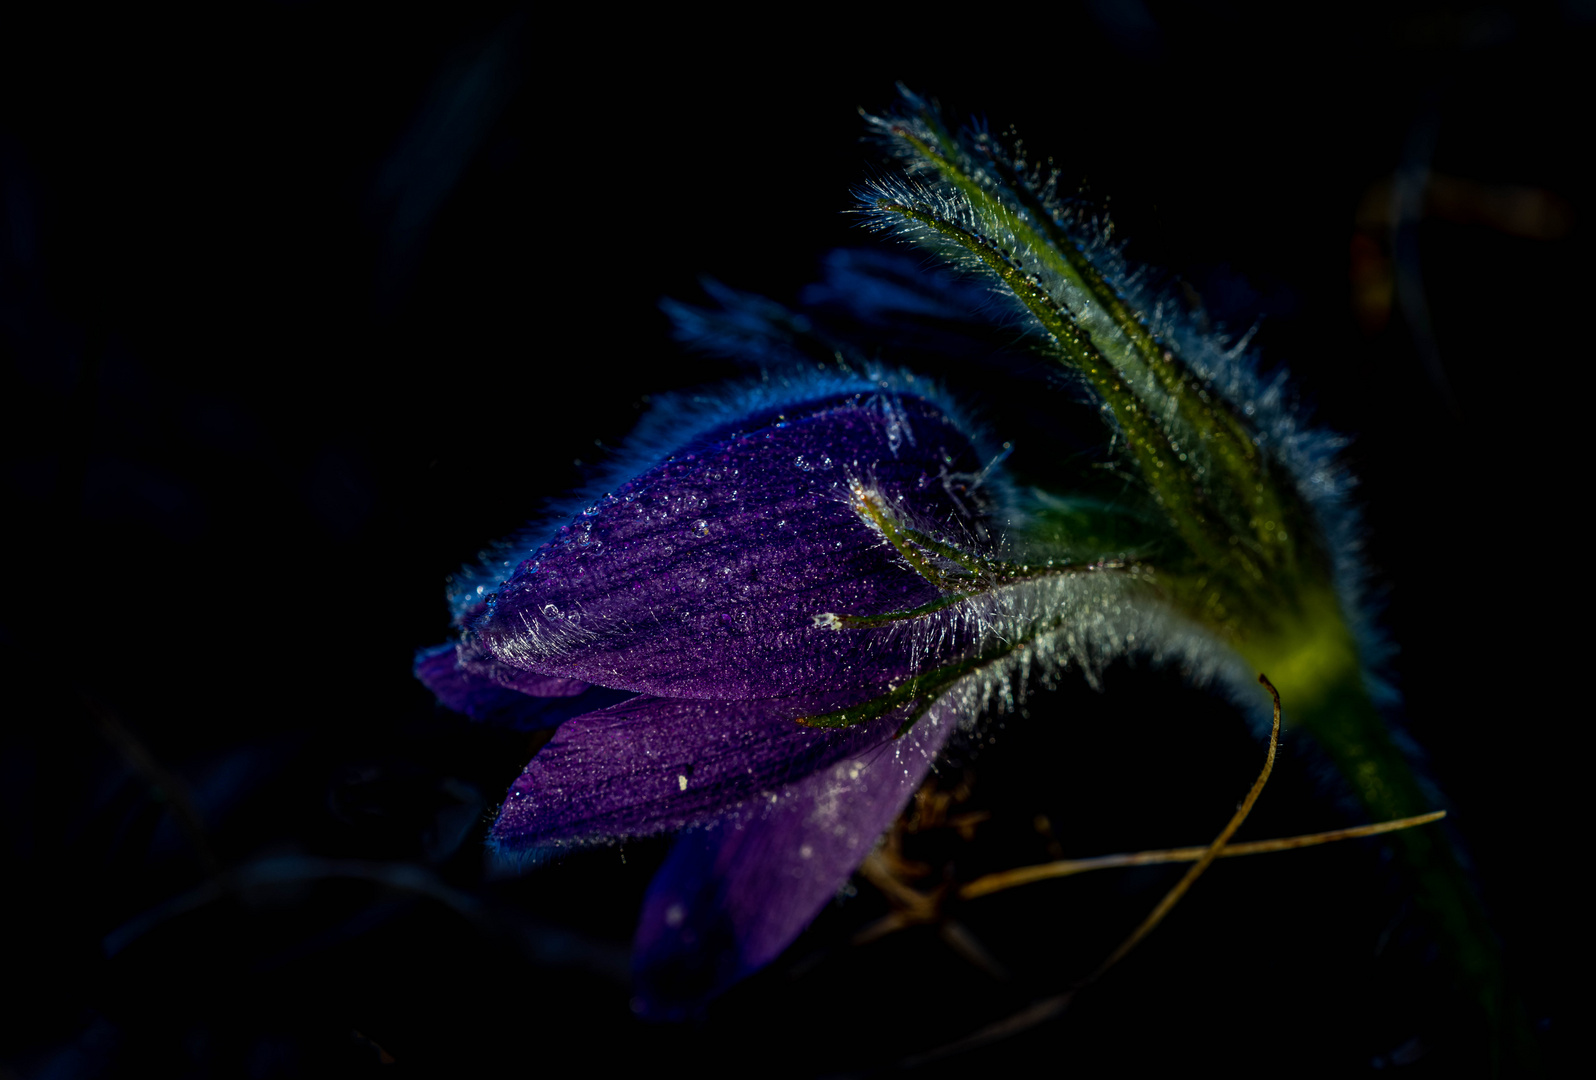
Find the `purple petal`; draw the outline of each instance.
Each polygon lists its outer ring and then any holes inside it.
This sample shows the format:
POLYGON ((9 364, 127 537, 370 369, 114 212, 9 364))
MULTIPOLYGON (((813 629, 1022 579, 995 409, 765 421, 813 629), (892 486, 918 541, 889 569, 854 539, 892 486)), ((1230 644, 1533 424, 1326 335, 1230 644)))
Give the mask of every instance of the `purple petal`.
POLYGON ((489 836, 500 857, 537 855, 551 848, 670 831, 717 818, 739 808, 761 810, 781 790, 842 759, 865 753, 890 741, 904 719, 897 712, 851 729, 812 729, 796 723, 794 718, 819 712, 802 698, 725 702, 685 699, 638 698, 567 721, 514 782, 489 836))
POLYGON ((831 900, 919 787, 959 718, 947 701, 936 706, 906 736, 841 759, 784 790, 778 800, 755 812, 746 810, 682 836, 654 880, 645 899, 634 948, 640 1007, 647 1016, 676 1019, 696 1010, 705 1000, 776 958, 831 900))
POLYGON ((580 681, 534 674, 503 665, 464 645, 446 644, 419 651, 413 673, 448 708, 477 720, 528 731, 556 726, 572 716, 614 703, 622 692, 593 687, 580 681))
MULTIPOLYGON (((940 596, 850 505, 850 484, 863 482, 915 525, 967 546, 981 529, 973 488, 981 463, 968 437, 940 407, 925 399, 882 392, 834 396, 718 430, 604 498, 518 567, 474 626, 481 643, 498 659, 517 668, 671 697, 738 699, 823 693, 837 703, 863 685, 875 687, 916 668, 928 648, 927 627, 908 623, 836 630, 816 624, 824 613, 872 615, 916 608, 940 596)), ((965 643, 947 641, 949 623, 940 625, 936 654, 944 657, 965 643)))

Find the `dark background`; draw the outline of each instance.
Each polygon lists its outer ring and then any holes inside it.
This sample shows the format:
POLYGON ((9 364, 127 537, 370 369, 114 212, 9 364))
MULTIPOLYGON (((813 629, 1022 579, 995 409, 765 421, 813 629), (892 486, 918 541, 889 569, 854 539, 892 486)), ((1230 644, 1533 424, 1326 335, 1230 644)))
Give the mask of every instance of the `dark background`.
MULTIPOLYGON (((658 298, 700 299, 699 274, 791 301, 830 247, 871 243, 843 211, 875 159, 854 109, 888 107, 896 79, 1020 134, 1111 211, 1132 257, 1164 269, 1233 333, 1254 323, 1266 367, 1289 367, 1322 424, 1349 435, 1402 722, 1426 753, 1497 920, 1518 987, 1551 1062, 1573 1059, 1557 965, 1572 928, 1561 815, 1579 657, 1571 648, 1582 532, 1569 509, 1586 345, 1573 322, 1591 275, 1588 76, 1596 6, 1354 4, 1281 15, 1271 4, 1077 6, 946 18, 904 7, 846 18, 781 12, 767 28, 610 14, 587 22, 540 7, 453 7, 422 14, 283 3, 180 16, 61 10, 0 25, 0 401, 11 574, 0 629, 8 673, 0 765, 8 907, 0 964, 13 1001, 0 1034, 0 1075, 294 1075, 395 1067, 415 1072, 686 1064, 704 1072, 827 1074, 880 1068, 1009 1014, 1084 975, 1147 910, 1179 871, 1098 874, 986 899, 959 916, 1008 971, 1006 981, 973 967, 925 927, 861 949, 847 940, 886 907, 869 885, 821 918, 778 965, 723 998, 702 1025, 651 1028, 630 1017, 624 950, 662 841, 589 852, 518 881, 486 878, 479 845, 494 805, 535 744, 440 711, 408 674, 414 649, 445 638, 444 577, 605 460, 653 395, 733 373, 672 345, 658 298), (1410 215, 1391 218, 1395 174, 1420 177, 1410 215)), ((1147 944, 1057 1021, 929 1072, 995 1067, 1097 1072, 1204 1061, 1233 1072, 1470 1074, 1484 1064, 1478 1022, 1452 989, 1377 840, 1218 866, 1147 944)), ((912 836, 913 855, 964 876, 1050 857, 1037 813, 1072 856, 1202 842, 1216 831, 1258 767, 1258 743, 1230 708, 1168 675, 1116 666, 1102 694, 1070 681, 1006 722, 999 746, 944 779, 994 816, 969 843, 947 833, 912 836)), ((1252 838, 1338 826, 1348 814, 1290 736, 1280 769, 1245 831, 1252 838)))

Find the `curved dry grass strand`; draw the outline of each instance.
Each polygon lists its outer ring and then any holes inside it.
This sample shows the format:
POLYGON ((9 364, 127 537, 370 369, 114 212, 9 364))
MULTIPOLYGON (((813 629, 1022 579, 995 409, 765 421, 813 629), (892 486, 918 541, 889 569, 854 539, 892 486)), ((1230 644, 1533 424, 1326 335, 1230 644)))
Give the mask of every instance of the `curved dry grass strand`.
MULTIPOLYGON (((965 900, 977 898, 1018 886, 1102 869, 1198 861, 1207 851, 1208 847, 1183 847, 1051 862, 989 874, 967 883, 958 890, 959 898, 965 900)), ((1446 817, 1446 811, 1439 810, 1419 815, 1359 826, 1281 838, 1226 845, 1216 857, 1223 858, 1269 853, 1382 834, 1431 823, 1446 817)))
POLYGON ((1259 674, 1259 682, 1268 689, 1273 699, 1273 720, 1266 760, 1258 778, 1233 816, 1219 835, 1137 928, 1110 955, 1086 981, 1093 982, 1126 955, 1160 923, 1213 861, 1245 820, 1263 789, 1272 770, 1276 755, 1281 715, 1280 697, 1265 675, 1259 674))

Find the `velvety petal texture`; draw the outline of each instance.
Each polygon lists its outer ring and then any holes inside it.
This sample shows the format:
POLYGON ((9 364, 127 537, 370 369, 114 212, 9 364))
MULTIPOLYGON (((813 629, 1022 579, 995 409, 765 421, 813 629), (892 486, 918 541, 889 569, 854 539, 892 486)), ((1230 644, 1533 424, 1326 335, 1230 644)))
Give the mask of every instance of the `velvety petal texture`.
POLYGON ((639 1004, 646 1015, 669 1020, 693 1013, 710 997, 776 958, 831 900, 920 786, 959 720, 956 710, 945 702, 933 707, 907 735, 864 747, 813 772, 761 806, 684 834, 655 878, 646 897, 634 946, 639 1004))
POLYGON ((912 609, 938 599, 940 590, 913 569, 855 507, 860 489, 917 529, 968 549, 983 545, 979 483, 982 463, 968 435, 943 408, 926 398, 883 390, 836 395, 783 407, 715 430, 599 501, 518 566, 471 628, 483 648, 508 667, 670 697, 737 699, 823 694, 837 704, 918 668, 931 649, 944 657, 966 643, 925 640, 926 627, 913 620, 866 628, 832 629, 816 621, 824 614, 875 615, 912 609))
POLYGON ((724 701, 641 697, 567 721, 513 783, 489 839, 501 857, 540 854, 552 848, 669 831, 740 813, 760 812, 781 790, 840 760, 855 758, 890 741, 905 718, 897 712, 856 728, 818 729, 802 726, 795 719, 819 711, 803 699, 724 701))

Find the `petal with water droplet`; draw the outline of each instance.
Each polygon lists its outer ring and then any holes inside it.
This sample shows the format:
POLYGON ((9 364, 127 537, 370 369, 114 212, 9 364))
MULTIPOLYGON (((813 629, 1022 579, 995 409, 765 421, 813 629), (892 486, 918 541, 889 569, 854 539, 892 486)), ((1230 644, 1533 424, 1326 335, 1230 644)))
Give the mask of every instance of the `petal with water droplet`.
POLYGON ((856 757, 889 744, 907 714, 899 711, 851 729, 817 731, 795 721, 817 710, 811 699, 720 701, 641 697, 567 721, 514 782, 490 834, 490 844, 506 860, 539 855, 553 848, 670 831, 718 818, 761 815, 772 797, 840 760, 856 757))
MULTIPOLYGON (((913 609, 939 598, 939 589, 915 571, 851 505, 850 482, 867 484, 896 515, 975 547, 982 530, 978 502, 956 477, 978 473, 980 461, 968 435, 938 405, 921 397, 884 392, 836 395, 767 415, 724 426, 636 478, 566 527, 513 574, 471 629, 496 660, 516 668, 664 696, 732 699, 833 692, 838 702, 914 669, 929 647, 912 626, 894 625, 838 629, 815 622, 826 612, 868 615, 913 609), (806 472, 793 462, 829 456, 842 467, 806 472)), ((944 657, 962 647, 943 625, 935 650, 944 657)))
POLYGON ((784 790, 778 799, 682 835, 653 881, 645 900, 634 947, 639 1002, 645 1013, 662 1019, 688 1016, 707 999, 776 958, 836 894, 918 788, 959 719, 951 704, 937 704, 905 737, 864 748, 830 763, 784 790))

